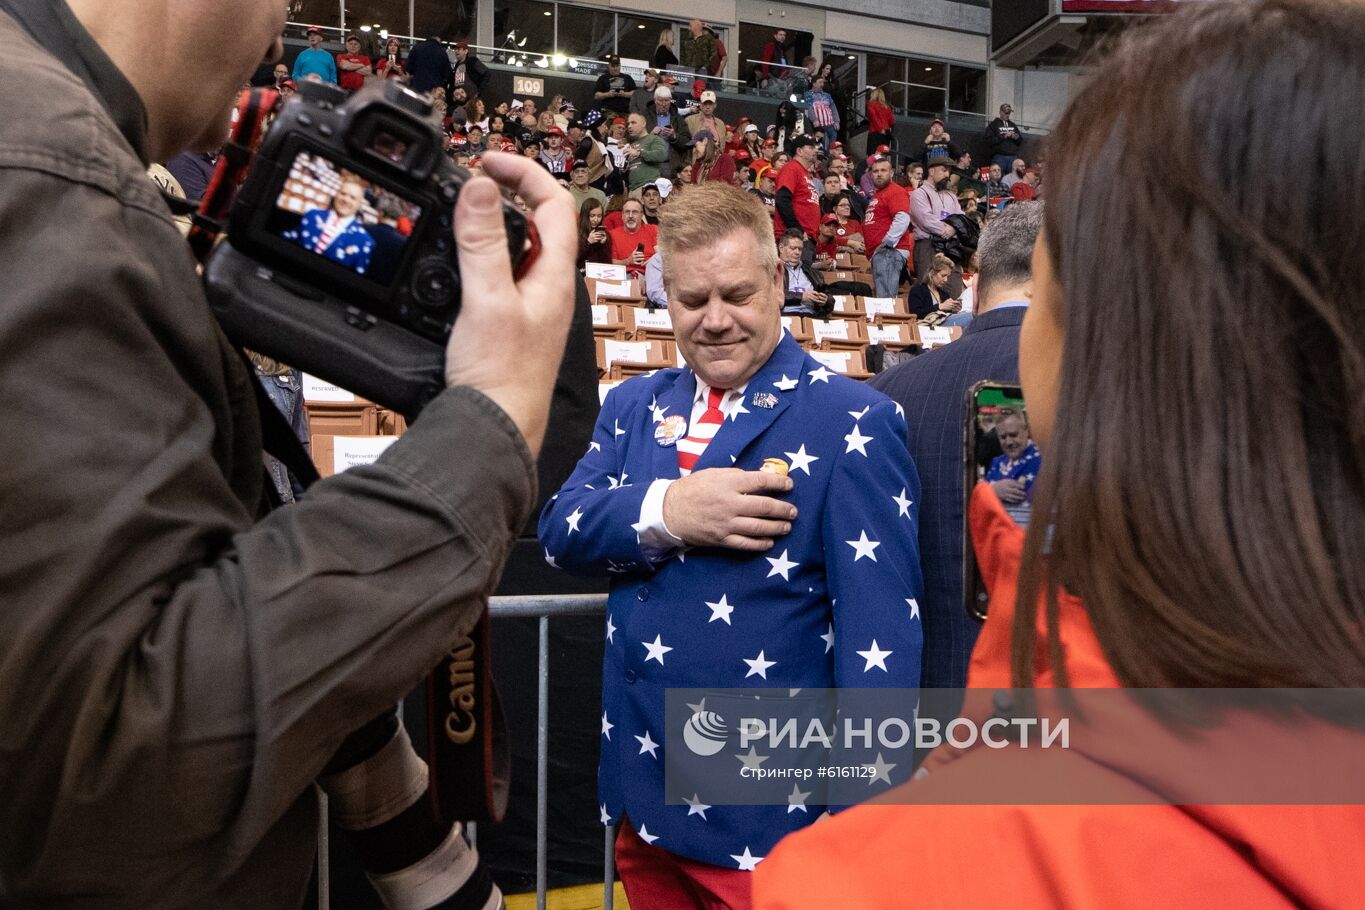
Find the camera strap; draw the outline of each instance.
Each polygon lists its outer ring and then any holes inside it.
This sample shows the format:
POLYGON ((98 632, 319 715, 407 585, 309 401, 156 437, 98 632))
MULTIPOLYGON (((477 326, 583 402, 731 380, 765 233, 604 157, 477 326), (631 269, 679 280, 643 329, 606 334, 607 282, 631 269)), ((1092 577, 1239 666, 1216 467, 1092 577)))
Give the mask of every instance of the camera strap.
MULTIPOLYGON (((426 680, 430 809, 442 820, 502 820, 509 793, 510 749, 491 671, 491 641, 488 612, 485 607, 474 627, 453 644, 426 680)), ((235 194, 244 181, 267 126, 282 99, 274 89, 254 89, 239 96, 229 134, 207 188, 195 214, 188 240, 197 260, 203 264, 227 224, 235 194)), ((315 465, 254 374, 254 368, 243 352, 242 357, 251 376, 261 420, 263 449, 281 462, 305 488, 319 478, 315 465)))
POLYGON ((281 95, 274 89, 259 88, 240 93, 235 105, 228 137, 220 152, 213 174, 193 218, 188 240, 198 262, 204 263, 227 222, 233 200, 246 176, 269 121, 279 104, 281 95))

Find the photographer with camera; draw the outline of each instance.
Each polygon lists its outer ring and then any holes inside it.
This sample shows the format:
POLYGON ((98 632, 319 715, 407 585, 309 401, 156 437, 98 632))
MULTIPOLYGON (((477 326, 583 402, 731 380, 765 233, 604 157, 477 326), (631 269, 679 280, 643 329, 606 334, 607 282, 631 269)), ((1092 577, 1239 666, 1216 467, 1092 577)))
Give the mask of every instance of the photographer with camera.
POLYGON ((455 827, 439 828, 427 810, 428 771, 393 720, 393 707, 476 622, 534 500, 534 470, 571 313, 575 245, 570 199, 538 165, 512 155, 490 155, 454 204, 454 247, 467 282, 446 350, 445 389, 426 405, 418 422, 376 462, 318 481, 297 504, 269 513, 254 376, 214 321, 181 234, 146 171, 147 163, 222 144, 228 105, 262 58, 279 58, 285 10, 270 0, 153 0, 131 5, 84 0, 0 0, 0 36, 8 49, 0 93, 0 210, 9 226, 0 239, 7 294, 0 316, 0 402, 26 429, 3 434, 0 653, 0 870, 8 907, 301 907, 316 849, 318 781, 389 907, 498 906, 500 897, 455 827), (499 183, 527 202, 541 238, 541 255, 514 281, 499 183), (143 54, 147 34, 159 35, 164 53, 143 54))

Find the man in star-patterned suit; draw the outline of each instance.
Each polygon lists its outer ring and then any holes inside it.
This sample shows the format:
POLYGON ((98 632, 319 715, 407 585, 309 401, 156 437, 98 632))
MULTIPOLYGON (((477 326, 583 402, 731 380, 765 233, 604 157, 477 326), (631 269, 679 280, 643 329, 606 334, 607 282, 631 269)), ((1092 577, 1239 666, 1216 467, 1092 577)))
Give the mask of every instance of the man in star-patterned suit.
MULTIPOLYGON (((550 563, 578 573, 614 572, 607 620, 599 781, 602 823, 621 825, 616 848, 618 868, 633 906, 748 906, 748 873, 783 835, 811 823, 824 809, 798 800, 786 806, 707 806, 704 791, 678 806, 664 803, 664 689, 675 687, 916 687, 920 677, 921 634, 917 600, 921 586, 916 536, 918 485, 899 405, 872 389, 832 373, 808 356, 780 326, 783 282, 766 209, 750 195, 714 182, 693 188, 663 210, 660 241, 674 335, 689 366, 627 381, 608 394, 587 453, 540 518, 540 537, 550 563), (757 470, 774 457, 789 464, 787 476, 757 470)), ((905 781, 909 767, 889 775, 893 784, 905 781)))
POLYGON ((365 186, 358 179, 344 178, 328 209, 314 209, 305 213, 297 227, 283 234, 284 238, 351 269, 361 275, 366 273, 376 242, 360 220, 359 214, 365 198, 365 186))

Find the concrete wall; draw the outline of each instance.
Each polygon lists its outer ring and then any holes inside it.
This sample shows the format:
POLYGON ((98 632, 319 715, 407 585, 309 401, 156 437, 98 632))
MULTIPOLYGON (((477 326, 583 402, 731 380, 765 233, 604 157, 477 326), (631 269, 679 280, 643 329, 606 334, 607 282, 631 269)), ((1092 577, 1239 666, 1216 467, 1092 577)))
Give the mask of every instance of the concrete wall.
POLYGON ((995 112, 1001 103, 1010 103, 1014 110, 1014 119, 1021 124, 1050 129, 1076 90, 1080 87, 1083 77, 1067 71, 1034 69, 1012 69, 993 66, 989 83, 991 103, 988 110, 995 112))

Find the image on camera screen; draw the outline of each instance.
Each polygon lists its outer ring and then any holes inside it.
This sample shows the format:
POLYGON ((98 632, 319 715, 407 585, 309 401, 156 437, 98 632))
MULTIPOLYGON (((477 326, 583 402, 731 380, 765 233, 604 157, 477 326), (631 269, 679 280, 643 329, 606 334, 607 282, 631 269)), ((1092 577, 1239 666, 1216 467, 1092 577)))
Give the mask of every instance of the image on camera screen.
POLYGON ((1033 487, 1041 467, 1041 455, 1031 438, 1024 399, 999 388, 985 388, 979 392, 976 399, 974 459, 977 479, 991 484, 1011 518, 1022 527, 1028 528, 1032 503, 1033 487))
POLYGON ((422 208, 314 153, 302 150, 296 157, 266 223, 265 230, 381 285, 388 286, 396 275, 406 245, 422 213, 422 208))

